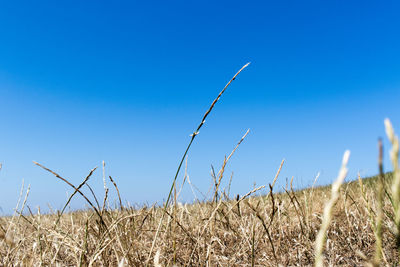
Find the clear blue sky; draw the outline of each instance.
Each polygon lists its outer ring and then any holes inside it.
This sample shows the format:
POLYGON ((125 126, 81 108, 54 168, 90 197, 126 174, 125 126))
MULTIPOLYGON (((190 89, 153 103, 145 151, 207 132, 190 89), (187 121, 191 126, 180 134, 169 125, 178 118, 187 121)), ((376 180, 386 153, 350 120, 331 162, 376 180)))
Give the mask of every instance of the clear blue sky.
MULTIPOLYGON (((193 183, 205 193, 209 189, 211 163, 218 171, 225 155, 229 153, 246 130, 250 128, 250 133, 228 165, 225 184, 233 170, 232 193, 245 193, 257 185, 270 183, 282 159, 287 159, 277 186, 285 185, 285 179, 294 176, 297 188, 311 185, 317 172, 321 172, 319 184, 331 183, 336 176, 344 150, 351 149, 349 180, 354 178, 359 170, 363 176, 377 173, 377 138, 384 135, 383 119, 389 116, 396 130, 400 133, 400 2, 393 1, 185 1, 3 1, 0 5, 0 161, 3 165, 0 175, 0 206, 3 214, 10 213, 15 205, 22 179, 32 187, 28 205, 46 209, 49 202, 54 208, 61 208, 71 190, 63 183, 33 164, 32 160, 38 161, 78 185, 90 170, 105 160, 107 164, 106 175, 112 175, 119 185, 123 199, 133 204, 161 202, 166 196, 180 158, 193 131, 211 102, 229 79, 241 66, 250 61, 251 65, 235 81, 212 112, 189 153, 188 172, 193 183)), ((101 198, 103 194, 101 168, 89 182, 101 198)), ((187 186, 180 200, 188 201, 194 198, 187 186)), ((71 208, 84 208, 84 202, 77 197, 71 208)), ((386 156, 386 170, 390 167, 386 156)))

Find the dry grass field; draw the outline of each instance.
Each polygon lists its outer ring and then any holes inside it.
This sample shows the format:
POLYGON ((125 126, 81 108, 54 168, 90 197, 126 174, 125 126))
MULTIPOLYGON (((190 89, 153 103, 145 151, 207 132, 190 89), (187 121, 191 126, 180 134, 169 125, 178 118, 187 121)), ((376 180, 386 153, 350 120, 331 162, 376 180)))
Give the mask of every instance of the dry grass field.
POLYGON ((86 210, 67 213, 62 210, 49 214, 32 213, 25 205, 29 190, 21 196, 13 216, 0 218, 0 266, 219 266, 395 266, 399 266, 400 232, 400 172, 398 166, 399 142, 389 121, 385 121, 387 134, 392 144, 391 157, 394 172, 382 174, 382 147, 377 165, 381 170, 378 176, 342 184, 347 172, 348 151, 344 156, 337 180, 332 186, 318 187, 294 191, 290 180, 284 188, 274 188, 284 161, 279 168, 273 181, 269 184, 255 188, 245 195, 229 196, 229 187, 221 188, 225 166, 237 148, 224 160, 220 169, 213 177, 214 189, 205 201, 195 201, 191 204, 181 204, 177 201, 181 187, 192 185, 176 182, 190 146, 204 123, 205 119, 229 84, 236 78, 241 69, 221 92, 206 113, 193 135, 180 163, 166 202, 161 206, 147 206, 136 208, 122 205, 121 196, 118 208, 110 208, 107 200, 109 189, 118 192, 118 185, 110 178, 113 188, 105 188, 105 197, 100 199, 94 194, 84 194, 81 189, 88 186, 87 182, 94 170, 93 169, 80 185, 72 185, 69 181, 38 163, 39 167, 54 174, 55 178, 75 189, 65 207, 73 197, 83 197, 90 208, 86 210))
MULTIPOLYGON (((223 198, 208 202, 182 205, 178 203, 170 206, 164 211, 162 207, 144 207, 140 209, 125 207, 119 210, 97 207, 99 214, 92 210, 67 213, 60 216, 56 214, 22 216, 21 214, 11 217, 1 218, 1 240, 0 253, 2 266, 144 266, 150 256, 148 266, 253 266, 309 266, 314 264, 315 254, 315 240, 321 225, 324 206, 330 197, 330 187, 323 187, 298 191, 293 191, 289 185, 283 192, 274 193, 271 188, 259 190, 265 195, 228 200, 223 198), (151 257, 150 251, 162 214, 167 214, 163 221, 151 257)), ((363 180, 363 190, 357 182, 345 183, 339 191, 340 197, 332 212, 332 220, 327 230, 324 254, 326 266, 360 266, 374 258, 376 239, 374 232, 377 211, 375 193, 379 179, 375 177, 363 180)), ((391 204, 389 198, 385 198, 382 226, 382 265, 396 265, 398 257, 391 204)), ((390 182, 393 176, 389 173, 384 179, 390 182)))

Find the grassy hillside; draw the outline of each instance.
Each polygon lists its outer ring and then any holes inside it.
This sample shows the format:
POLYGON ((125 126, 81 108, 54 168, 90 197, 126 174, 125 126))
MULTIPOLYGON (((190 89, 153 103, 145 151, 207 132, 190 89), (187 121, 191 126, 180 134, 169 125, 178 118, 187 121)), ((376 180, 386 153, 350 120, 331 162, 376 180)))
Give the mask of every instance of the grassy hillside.
MULTIPOLYGON (((178 266, 259 266, 296 265, 305 266, 314 264, 314 243, 321 224, 321 219, 324 206, 330 196, 330 186, 310 188, 294 192, 289 185, 284 192, 275 194, 269 187, 269 194, 265 195, 227 200, 223 198, 212 201, 187 205, 170 205, 165 212, 167 216, 159 230, 159 235, 149 262, 149 266, 170 266, 174 264, 178 266)), ((18 215, 0 219, 2 244, 0 248, 1 262, 2 266, 36 266, 40 265, 79 266, 129 266, 144 266, 148 259, 155 233, 163 211, 162 207, 145 207, 138 209, 124 207, 119 210, 104 208, 100 205, 99 214, 92 210, 81 211, 65 214, 60 217, 56 214, 42 215, 38 214, 26 216, 18 215)), ((375 216, 375 191, 378 181, 377 177, 363 179, 364 193, 357 181, 344 184, 340 190, 340 197, 333 211, 333 217, 327 232, 326 248, 324 253, 326 265, 360 266, 368 259, 373 258, 375 239, 371 224, 370 215, 375 216)), ((397 257, 395 235, 390 230, 392 226, 390 201, 386 197, 383 225, 383 245, 384 259, 389 264, 395 264, 397 257)), ((384 179, 390 184, 392 174, 387 174, 384 179)))

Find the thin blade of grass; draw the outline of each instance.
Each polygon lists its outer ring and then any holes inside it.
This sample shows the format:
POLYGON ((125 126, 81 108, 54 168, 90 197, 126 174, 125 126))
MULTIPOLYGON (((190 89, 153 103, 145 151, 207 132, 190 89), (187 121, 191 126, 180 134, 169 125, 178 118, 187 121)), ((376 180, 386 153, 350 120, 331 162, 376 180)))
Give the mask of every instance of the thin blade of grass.
POLYGON ((181 168, 187 154, 195 138, 199 133, 199 131, 204 124, 207 117, 210 113, 222 95, 226 90, 228 87, 236 78, 250 63, 247 63, 241 68, 225 86, 222 90, 214 100, 209 108, 204 115, 199 125, 193 134, 191 134, 191 138, 189 143, 181 159, 179 164, 174 178, 166 201, 165 200, 164 211, 162 214, 159 225, 158 224, 157 230, 153 239, 152 245, 145 265, 148 266, 149 261, 153 251, 158 235, 159 231, 160 231, 165 212, 168 206, 174 187, 181 168))

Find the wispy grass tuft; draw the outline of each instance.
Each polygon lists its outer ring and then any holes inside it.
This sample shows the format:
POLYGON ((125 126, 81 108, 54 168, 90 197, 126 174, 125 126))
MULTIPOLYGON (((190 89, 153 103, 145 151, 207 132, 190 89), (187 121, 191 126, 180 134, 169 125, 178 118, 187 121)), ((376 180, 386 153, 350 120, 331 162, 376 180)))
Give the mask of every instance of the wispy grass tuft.
POLYGON ((344 154, 340 171, 336 181, 332 185, 331 196, 330 200, 326 203, 323 214, 321 226, 316 238, 315 247, 315 267, 323 267, 323 252, 326 239, 326 233, 330 223, 332 219, 333 208, 337 201, 339 197, 339 189, 348 173, 347 165, 350 154, 350 151, 347 150, 344 154))
POLYGON ((392 195, 392 202, 394 213, 395 232, 396 238, 396 245, 399 252, 399 259, 398 264, 400 264, 400 180, 399 157, 399 140, 389 119, 384 120, 387 135, 392 145, 392 148, 390 152, 390 156, 393 167, 393 178, 391 187, 392 195))

